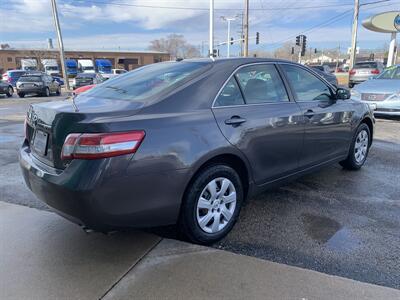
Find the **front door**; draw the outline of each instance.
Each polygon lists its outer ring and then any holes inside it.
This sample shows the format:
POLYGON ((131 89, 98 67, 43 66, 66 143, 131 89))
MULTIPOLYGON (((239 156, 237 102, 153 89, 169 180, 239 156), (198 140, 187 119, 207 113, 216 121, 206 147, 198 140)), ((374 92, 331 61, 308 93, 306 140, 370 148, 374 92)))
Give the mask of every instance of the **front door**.
POLYGON ((300 162, 300 168, 306 168, 346 155, 351 137, 351 118, 352 116, 351 105, 344 100, 337 100, 331 87, 322 80, 303 67, 287 64, 280 65, 284 71, 293 91, 295 98, 301 109, 304 116, 305 128, 304 144, 300 162))
POLYGON ((214 103, 213 112, 220 128, 225 137, 247 157, 252 169, 253 178, 258 185, 284 176, 291 173, 297 169, 299 156, 302 148, 304 130, 301 111, 297 103, 290 101, 282 80, 274 64, 254 64, 240 68, 230 79, 224 87, 214 103))

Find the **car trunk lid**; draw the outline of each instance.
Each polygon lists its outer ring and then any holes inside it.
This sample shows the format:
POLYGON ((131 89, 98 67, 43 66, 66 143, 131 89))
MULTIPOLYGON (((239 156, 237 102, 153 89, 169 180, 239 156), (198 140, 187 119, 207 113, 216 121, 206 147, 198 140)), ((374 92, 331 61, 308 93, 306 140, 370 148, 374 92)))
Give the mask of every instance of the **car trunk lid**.
POLYGON ((55 168, 64 169, 67 163, 61 159, 61 152, 66 136, 70 133, 93 133, 110 131, 110 118, 114 119, 120 117, 124 117, 136 114, 142 107, 142 103, 120 100, 102 99, 80 96, 75 101, 69 100, 37 104, 31 105, 28 111, 26 121, 26 138, 28 142, 33 156, 42 162, 55 168))

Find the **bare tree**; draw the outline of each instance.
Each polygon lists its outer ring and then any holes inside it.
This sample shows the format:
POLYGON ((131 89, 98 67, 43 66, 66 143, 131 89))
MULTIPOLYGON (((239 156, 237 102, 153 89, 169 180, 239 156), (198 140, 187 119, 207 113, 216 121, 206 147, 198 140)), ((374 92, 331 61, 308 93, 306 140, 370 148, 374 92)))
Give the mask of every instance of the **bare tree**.
POLYGON ((170 34, 165 38, 157 39, 150 42, 149 50, 164 52, 168 52, 173 59, 180 58, 191 58, 200 56, 200 52, 196 47, 192 45, 187 42, 183 35, 177 34, 170 34))

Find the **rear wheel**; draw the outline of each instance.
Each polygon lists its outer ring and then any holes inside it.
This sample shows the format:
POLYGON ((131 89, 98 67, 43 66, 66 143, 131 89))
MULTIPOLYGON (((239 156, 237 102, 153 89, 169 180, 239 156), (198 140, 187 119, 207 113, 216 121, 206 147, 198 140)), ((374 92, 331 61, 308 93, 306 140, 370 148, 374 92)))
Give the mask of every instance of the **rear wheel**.
POLYGON ((24 98, 25 97, 25 93, 21 92, 18 92, 18 96, 21 98, 24 98))
POLYGON ((233 227, 238 217, 244 196, 243 185, 239 176, 235 170, 228 166, 224 165, 212 165, 201 171, 190 185, 183 200, 180 217, 180 229, 186 238, 193 242, 201 244, 211 244, 223 238, 233 227))
POLYGON ((340 162, 341 166, 346 169, 353 170, 357 170, 361 168, 364 164, 368 155, 370 142, 370 131, 368 125, 362 123, 358 128, 355 135, 350 148, 348 156, 345 160, 340 162))
POLYGON ((45 97, 49 97, 50 95, 50 91, 48 87, 46 87, 46 88, 42 95, 45 97))
POLYGON ((61 95, 61 88, 62 87, 58 86, 56 91, 56 95, 59 96, 61 95))
POLYGON ((353 88, 354 87, 354 83, 349 83, 348 87, 349 85, 349 88, 353 88))
POLYGON ((10 86, 9 86, 6 94, 8 98, 9 97, 12 97, 13 93, 13 88, 10 86))

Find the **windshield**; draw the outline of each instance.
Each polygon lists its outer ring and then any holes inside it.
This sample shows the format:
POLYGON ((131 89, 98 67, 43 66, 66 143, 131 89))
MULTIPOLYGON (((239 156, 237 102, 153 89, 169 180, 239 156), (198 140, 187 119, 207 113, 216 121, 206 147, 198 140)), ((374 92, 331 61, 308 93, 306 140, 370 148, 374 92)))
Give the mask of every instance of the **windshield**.
POLYGON ((54 71, 58 70, 58 67, 57 66, 46 66, 46 70, 56 70, 54 71))
POLYGON ((24 69, 26 70, 30 70, 31 71, 36 70, 36 67, 32 66, 25 66, 24 69))
POLYGON ((88 66, 86 67, 82 67, 82 70, 94 70, 94 67, 88 66))
POLYGON ((175 88, 207 70, 212 64, 208 62, 166 62, 149 65, 111 79, 87 92, 85 96, 97 97, 135 101, 142 101, 158 94, 171 91, 175 88))
POLYGON ((354 69, 363 69, 367 68, 368 69, 377 68, 377 63, 375 62, 365 62, 361 63, 356 63, 354 67, 354 69))
POLYGON ((378 79, 400 79, 400 66, 394 66, 386 69, 382 74, 375 78, 378 79))
POLYGON ((41 76, 21 76, 18 81, 25 82, 38 82, 42 81, 41 76))

